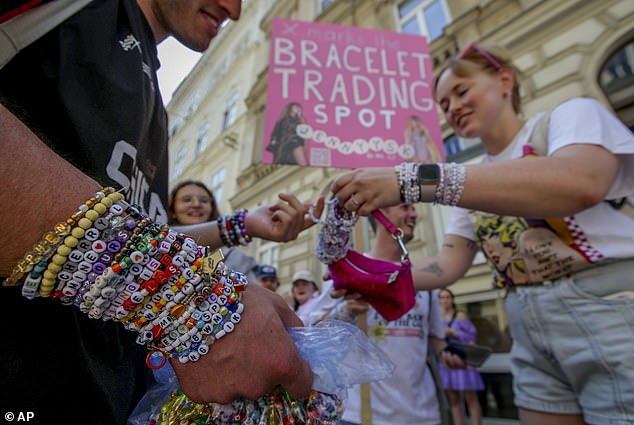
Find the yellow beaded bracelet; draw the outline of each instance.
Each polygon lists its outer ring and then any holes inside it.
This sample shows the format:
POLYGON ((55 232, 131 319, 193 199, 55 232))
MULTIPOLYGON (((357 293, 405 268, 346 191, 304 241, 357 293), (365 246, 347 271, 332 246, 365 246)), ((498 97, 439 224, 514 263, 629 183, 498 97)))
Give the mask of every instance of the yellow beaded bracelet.
POLYGON ((46 232, 42 237, 23 257, 17 264, 9 277, 3 281, 3 286, 14 286, 19 285, 25 275, 33 269, 34 265, 45 259, 50 258, 63 241, 70 233, 72 229, 77 223, 94 205, 112 193, 115 193, 115 189, 111 187, 104 187, 86 202, 79 207, 78 211, 73 214, 64 222, 60 222, 54 226, 53 230, 46 232))
MULTIPOLYGON (((59 247, 67 247, 70 251, 75 247, 84 236, 86 230, 91 228, 94 221, 103 216, 110 206, 124 198, 122 194, 118 192, 113 192, 102 198, 98 202, 93 204, 91 209, 87 210, 82 218, 76 219, 76 227, 73 227, 69 236, 67 236, 59 247)), ((58 273, 67 260, 67 254, 66 256, 58 252, 52 256, 52 260, 48 265, 41 282, 39 290, 40 296, 45 297, 50 295, 56 282, 58 273)))

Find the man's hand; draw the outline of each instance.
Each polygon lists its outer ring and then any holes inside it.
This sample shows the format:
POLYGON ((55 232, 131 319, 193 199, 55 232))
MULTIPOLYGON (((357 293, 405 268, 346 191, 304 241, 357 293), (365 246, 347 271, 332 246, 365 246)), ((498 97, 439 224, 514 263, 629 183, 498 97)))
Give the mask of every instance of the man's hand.
POLYGON ((196 403, 215 402, 226 404, 240 397, 255 399, 271 391, 280 383, 293 397, 300 398, 308 395, 312 384, 312 372, 308 364, 303 360, 285 328, 304 326, 280 296, 258 285, 250 285, 243 295, 245 308, 242 318, 233 332, 216 341, 210 348, 210 352, 202 357, 196 362, 181 364, 176 360, 172 364, 184 393, 196 403))
MULTIPOLYGON (((278 202, 274 204, 260 207, 251 211, 246 215, 245 222, 247 232, 250 236, 280 242, 285 242, 296 239, 299 233, 315 224, 315 222, 307 215, 312 204, 305 204, 300 202, 294 195, 280 194, 279 198, 286 202, 278 202)), ((324 199, 320 197, 315 206, 314 215, 318 218, 321 214, 324 207, 324 199)))

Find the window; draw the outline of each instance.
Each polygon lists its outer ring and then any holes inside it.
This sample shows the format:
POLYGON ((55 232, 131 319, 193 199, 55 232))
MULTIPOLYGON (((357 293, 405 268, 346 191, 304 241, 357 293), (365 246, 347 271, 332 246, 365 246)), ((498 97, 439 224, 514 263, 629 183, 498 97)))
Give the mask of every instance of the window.
POLYGON ((225 167, 221 167, 214 172, 211 177, 210 185, 209 187, 214 196, 217 205, 219 205, 221 201, 222 197, 222 193, 223 187, 222 187, 225 177, 225 167))
POLYGON ((320 3, 320 12, 322 12, 329 8, 334 2, 334 0, 321 0, 320 3))
POLYGON ((479 138, 468 139, 460 137, 454 134, 453 134, 444 139, 444 147, 447 162, 457 162, 459 163, 464 162, 474 157, 484 153, 484 148, 479 138))
POLYGON ((208 138, 208 134, 210 126, 208 122, 205 122, 201 127, 199 131, 199 136, 197 142, 196 148, 196 152, 200 154, 201 153, 206 149, 208 138))
POLYGON ((444 0, 407 0, 399 3, 399 19, 401 31, 405 33, 426 36, 430 42, 441 36, 444 28, 449 22, 449 14, 444 0))
POLYGON ((264 264, 271 265, 278 268, 279 245, 277 242, 265 241, 261 241, 258 252, 258 264, 264 264))
POLYGON ((634 41, 631 41, 611 55, 601 68, 599 79, 599 84, 609 100, 612 107, 618 116, 629 128, 634 130, 634 41))
POLYGON ((178 130, 183 122, 183 121, 182 117, 178 116, 176 116, 173 121, 170 132, 170 138, 174 136, 174 135, 178 130))
POLYGON ((183 146, 178 151, 175 163, 174 162, 173 179, 179 178, 178 177, 182 174, 185 164, 186 148, 187 147, 183 146))
POLYGON ((189 117, 197 111, 200 102, 200 98, 201 98, 200 94, 196 94, 192 99, 185 116, 185 119, 189 118, 189 117))
POLYGON ((237 105, 239 97, 239 92, 236 91, 228 98, 225 104, 225 110, 223 120, 223 124, 222 129, 224 130, 230 127, 235 121, 237 117, 237 105))

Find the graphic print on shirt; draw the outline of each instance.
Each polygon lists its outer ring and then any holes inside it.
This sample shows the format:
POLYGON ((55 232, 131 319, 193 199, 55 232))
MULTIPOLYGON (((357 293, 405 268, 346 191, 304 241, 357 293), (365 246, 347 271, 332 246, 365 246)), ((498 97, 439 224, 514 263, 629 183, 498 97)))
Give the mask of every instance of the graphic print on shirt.
POLYGON ((108 176, 122 187, 127 189, 126 198, 130 203, 143 206, 148 215, 156 221, 160 223, 166 223, 168 219, 167 212, 157 192, 150 192, 150 186, 142 169, 137 165, 136 160, 137 151, 135 147, 123 140, 120 140, 114 145, 110 159, 106 167, 106 172, 108 176))
POLYGON ((589 244, 581 228, 577 225, 574 217, 547 219, 527 219, 520 217, 501 216, 470 210, 469 215, 474 235, 493 270, 492 279, 495 287, 502 288, 512 284, 518 285, 556 279, 591 266, 598 261, 603 259, 603 255, 589 244))
POLYGON ((378 342, 385 340, 388 336, 397 337, 406 337, 425 338, 425 332, 423 324, 425 315, 411 311, 400 318, 396 320, 388 322, 373 309, 371 315, 367 318, 369 319, 368 328, 368 336, 378 342))

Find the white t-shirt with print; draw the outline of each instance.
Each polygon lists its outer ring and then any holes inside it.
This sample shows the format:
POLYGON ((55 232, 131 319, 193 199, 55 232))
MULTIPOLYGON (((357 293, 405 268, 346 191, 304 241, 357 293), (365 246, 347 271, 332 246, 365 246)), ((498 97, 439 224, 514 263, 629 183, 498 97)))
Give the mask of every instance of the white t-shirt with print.
MULTIPOLYGON (((634 194, 634 135, 624 125, 596 100, 585 98, 576 98, 564 102, 554 109, 551 114, 548 135, 548 156, 564 147, 573 144, 589 144, 600 145, 616 155, 620 161, 618 174, 606 198, 615 199, 634 194)), ((583 246, 598 261, 610 259, 634 257, 634 220, 615 210, 606 202, 601 202, 595 206, 566 219, 570 234, 579 238, 583 246)), ((526 144, 533 129, 541 114, 538 114, 527 121, 511 145, 497 155, 488 155, 483 159, 484 163, 521 158, 526 144)), ((476 241, 469 218, 469 210, 456 207, 452 209, 452 215, 446 233, 460 236, 476 241)))
MULTIPOLYGON (((431 319, 429 317, 429 292, 416 292, 416 304, 408 313, 398 320, 387 322, 372 308, 367 313, 368 334, 372 342, 376 343, 395 365, 394 374, 388 379, 370 383, 371 393, 372 421, 373 425, 402 425, 406 424, 427 425, 440 425, 439 408, 432 376, 425 362, 427 351, 429 334, 444 339, 444 326, 442 321, 437 291, 433 291, 431 319)), ((358 385, 349 389, 343 416, 343 420, 353 423, 361 424, 361 391, 358 385)))
POLYGON ((321 297, 321 292, 315 291, 307 301, 303 304, 299 306, 295 312, 296 314, 304 324, 304 326, 308 326, 311 324, 309 319, 313 311, 317 306, 321 297))

